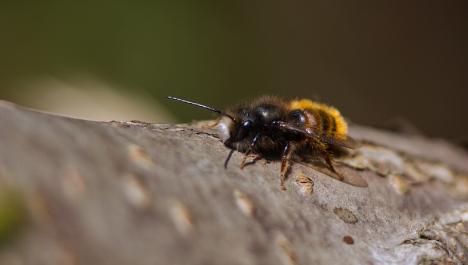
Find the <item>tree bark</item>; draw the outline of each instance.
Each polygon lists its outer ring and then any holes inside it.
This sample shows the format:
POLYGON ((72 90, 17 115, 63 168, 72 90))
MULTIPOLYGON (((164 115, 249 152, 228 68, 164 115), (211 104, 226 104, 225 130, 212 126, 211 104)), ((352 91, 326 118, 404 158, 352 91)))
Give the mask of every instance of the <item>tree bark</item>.
POLYGON ((27 110, 5 102, 0 102, 0 250, 0 264, 283 264, 467 264, 468 244, 468 156, 464 150, 445 141, 394 133, 358 126, 351 126, 351 134, 361 145, 346 156, 335 159, 335 165, 344 179, 327 171, 320 161, 309 163, 294 163, 286 183, 286 191, 281 190, 279 184, 280 162, 260 160, 240 170, 239 165, 243 155, 235 152, 227 169, 222 166, 229 151, 213 131, 202 123, 174 125, 151 124, 140 122, 96 122, 69 118, 27 110))

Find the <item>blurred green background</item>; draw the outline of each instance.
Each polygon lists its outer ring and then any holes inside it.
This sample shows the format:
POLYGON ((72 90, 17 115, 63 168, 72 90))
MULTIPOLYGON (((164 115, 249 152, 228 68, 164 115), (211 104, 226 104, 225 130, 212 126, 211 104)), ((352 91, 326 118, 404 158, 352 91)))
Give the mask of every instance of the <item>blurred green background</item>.
POLYGON ((80 4, 70 1, 2 1, 0 12, 0 98, 36 108, 89 119, 138 119, 156 122, 185 121, 208 118, 212 114, 163 99, 168 95, 183 97, 222 108, 260 94, 275 94, 286 97, 303 97, 315 99, 334 105, 354 122, 369 125, 402 124, 402 120, 412 123, 424 133, 433 136, 468 140, 466 123, 468 87, 468 5, 466 1, 271 1, 249 0, 229 1, 182 1, 125 2, 121 1, 96 1, 80 4))

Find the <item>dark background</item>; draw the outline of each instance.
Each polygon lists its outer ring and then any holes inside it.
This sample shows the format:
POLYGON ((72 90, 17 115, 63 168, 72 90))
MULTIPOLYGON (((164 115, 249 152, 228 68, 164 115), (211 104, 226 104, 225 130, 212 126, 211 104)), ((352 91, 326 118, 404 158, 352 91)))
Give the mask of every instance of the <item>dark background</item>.
MULTIPOLYGON (((1 3, 0 12, 0 97, 23 105, 56 111, 52 106, 59 101, 64 107, 80 101, 56 97, 40 104, 44 96, 61 94, 47 89, 47 80, 60 80, 59 84, 77 84, 78 90, 88 93, 97 88, 79 80, 89 79, 106 84, 118 93, 128 93, 152 100, 159 108, 145 110, 158 114, 162 107, 168 109, 181 121, 213 117, 208 113, 164 100, 165 95, 180 96, 222 108, 239 101, 263 94, 275 94, 286 97, 304 97, 320 100, 338 107, 351 120, 358 123, 379 126, 398 120, 406 120, 428 135, 456 140, 468 140, 466 123, 468 86, 468 10, 466 1, 261 1, 257 0, 223 1, 186 1, 156 1, 145 3, 110 1, 77 4, 70 1, 18 3, 1 3)), ((103 108, 109 104, 105 95, 97 104, 103 108)), ((155 117, 153 121, 166 121, 171 119, 155 117)), ((145 117, 134 114, 136 119, 145 117)))

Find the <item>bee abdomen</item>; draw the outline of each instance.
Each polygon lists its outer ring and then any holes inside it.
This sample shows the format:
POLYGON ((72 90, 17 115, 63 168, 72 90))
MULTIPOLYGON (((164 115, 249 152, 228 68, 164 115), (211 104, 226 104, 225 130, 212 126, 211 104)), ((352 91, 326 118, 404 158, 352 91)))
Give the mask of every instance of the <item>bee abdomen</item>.
POLYGON ((321 134, 328 136, 333 136, 334 132, 335 132, 333 127, 334 119, 333 117, 323 110, 320 109, 315 112, 315 118, 320 120, 320 124, 321 128, 320 127, 321 134))
POLYGON ((342 140, 346 140, 348 131, 346 122, 340 113, 336 108, 320 103, 314 102, 310 100, 304 99, 292 101, 290 104, 290 109, 300 109, 308 112, 312 114, 316 120, 316 129, 319 134, 329 137, 331 137, 342 140))

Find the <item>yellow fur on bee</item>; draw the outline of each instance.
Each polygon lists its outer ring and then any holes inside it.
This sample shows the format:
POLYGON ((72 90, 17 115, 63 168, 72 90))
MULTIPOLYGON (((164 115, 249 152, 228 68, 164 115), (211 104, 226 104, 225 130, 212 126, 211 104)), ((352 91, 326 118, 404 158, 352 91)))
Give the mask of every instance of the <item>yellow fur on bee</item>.
POLYGON ((290 102, 289 106, 291 110, 295 109, 299 109, 307 111, 308 110, 319 110, 323 111, 329 115, 334 119, 336 124, 335 137, 339 139, 345 140, 347 138, 348 128, 346 122, 340 113, 336 108, 320 103, 316 102, 306 99, 301 99, 299 100, 294 100, 290 102))

